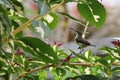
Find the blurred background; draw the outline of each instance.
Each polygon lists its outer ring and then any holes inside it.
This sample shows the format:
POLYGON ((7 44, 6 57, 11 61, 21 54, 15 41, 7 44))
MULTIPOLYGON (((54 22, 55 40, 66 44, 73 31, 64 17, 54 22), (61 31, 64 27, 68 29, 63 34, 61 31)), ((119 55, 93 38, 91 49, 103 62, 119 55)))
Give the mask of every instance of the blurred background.
MULTIPOLYGON (((99 28, 99 29, 94 26, 89 25, 89 27, 87 31, 86 38, 88 40, 93 44, 97 45, 97 47, 96 48, 90 47, 87 48, 87 50, 89 49, 93 49, 95 53, 99 53, 97 51, 100 47, 105 46, 112 46, 111 44, 111 40, 115 39, 119 39, 120 35, 120 5, 120 0, 102 0, 102 3, 101 0, 99 1, 105 6, 107 13, 106 21, 105 22, 101 28, 99 28)), ((62 48, 70 48, 74 50, 75 51, 77 51, 77 46, 75 42, 74 41, 75 33, 68 28, 80 29, 78 30, 83 31, 84 29, 85 28, 74 21, 66 17, 62 16, 58 14, 59 18, 59 22, 58 26, 54 29, 48 38, 48 42, 52 42, 54 41, 58 42, 60 41, 64 43, 62 48)), ((84 23, 86 24, 86 22, 80 15, 77 10, 77 4, 72 2, 70 3, 65 4, 57 9, 56 12, 58 12, 58 11, 67 13, 74 17, 79 19, 84 23)), ((37 15, 37 4, 32 0, 23 0, 23 3, 25 8, 25 12, 26 16, 30 19, 36 15, 37 15)), ((30 30, 26 29, 25 31, 25 35, 28 36, 33 36, 40 37, 39 35, 33 34, 30 30)))

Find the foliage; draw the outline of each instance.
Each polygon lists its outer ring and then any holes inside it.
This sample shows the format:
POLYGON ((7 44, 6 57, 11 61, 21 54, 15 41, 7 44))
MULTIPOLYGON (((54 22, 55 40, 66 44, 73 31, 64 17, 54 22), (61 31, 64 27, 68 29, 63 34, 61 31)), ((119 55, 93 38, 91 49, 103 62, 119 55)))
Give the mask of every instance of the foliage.
MULTIPOLYGON (((63 4, 65 4, 71 2, 76 2, 77 4, 77 8, 82 17, 92 25, 94 25, 97 27, 101 27, 103 24, 105 20, 106 16, 106 12, 103 5, 99 2, 96 0, 43 0, 35 0, 38 6, 38 15, 31 19, 26 18, 25 14, 24 13, 24 8, 20 1, 16 0, 1 0, 0 3, 0 78, 1 78, 5 80, 42 80, 46 79, 47 73, 46 71, 49 70, 52 74, 54 80, 71 80, 69 79, 75 80, 73 79, 79 80, 77 79, 84 80, 96 80, 105 80, 119 76, 120 70, 120 50, 119 46, 115 46, 114 48, 106 47, 105 47, 100 50, 104 50, 106 52, 107 56, 103 57, 101 57, 94 55, 93 54, 91 50, 86 52, 82 54, 81 55, 71 50, 69 50, 71 54, 69 55, 64 51, 66 50, 59 50, 59 46, 63 45, 60 43, 56 43, 55 41, 54 45, 47 44, 44 39, 47 38, 51 32, 51 31, 55 29, 59 21, 59 17, 55 11, 58 8, 63 4), (24 37, 23 32, 23 30, 27 27, 28 27, 35 33, 41 36, 41 39, 33 37, 24 37), (74 55, 75 57, 73 58, 70 56, 74 55)), ((85 27, 88 27, 78 19, 77 19, 66 13, 59 12, 60 15, 66 16, 75 21, 76 21, 85 27)))

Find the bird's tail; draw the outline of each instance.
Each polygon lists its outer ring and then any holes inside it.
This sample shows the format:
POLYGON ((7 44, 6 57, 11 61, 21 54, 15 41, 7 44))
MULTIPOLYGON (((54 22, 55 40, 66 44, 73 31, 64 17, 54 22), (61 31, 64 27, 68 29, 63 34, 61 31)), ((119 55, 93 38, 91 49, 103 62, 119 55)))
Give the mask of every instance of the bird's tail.
POLYGON ((89 45, 95 47, 97 46, 95 45, 89 45))

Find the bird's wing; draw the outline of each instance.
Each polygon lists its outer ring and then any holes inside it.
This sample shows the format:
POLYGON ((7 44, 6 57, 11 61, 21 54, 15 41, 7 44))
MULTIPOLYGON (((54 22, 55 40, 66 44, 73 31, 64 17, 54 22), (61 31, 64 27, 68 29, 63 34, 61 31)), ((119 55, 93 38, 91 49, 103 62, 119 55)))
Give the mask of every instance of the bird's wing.
POLYGON ((78 43, 82 43, 86 45, 91 45, 88 41, 82 38, 78 38, 80 37, 76 38, 76 40, 78 43))

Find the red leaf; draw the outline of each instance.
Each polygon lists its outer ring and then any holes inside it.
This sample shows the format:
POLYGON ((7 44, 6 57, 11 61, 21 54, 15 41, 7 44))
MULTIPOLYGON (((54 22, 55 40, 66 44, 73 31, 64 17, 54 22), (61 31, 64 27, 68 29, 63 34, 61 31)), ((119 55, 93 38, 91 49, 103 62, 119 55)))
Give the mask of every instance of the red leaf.
POLYGON ((22 53, 20 49, 18 47, 17 54, 19 57, 22 53))
POLYGON ((71 58, 72 54, 69 55, 65 58, 64 62, 68 62, 71 58))
POLYGON ((59 48, 63 43, 62 42, 58 42, 57 46, 58 45, 59 48))
POLYGON ((118 40, 116 41, 111 41, 111 43, 115 46, 116 46, 120 47, 120 41, 118 40))
POLYGON ((27 58, 29 59, 27 60, 32 61, 32 58, 30 57, 27 58))

